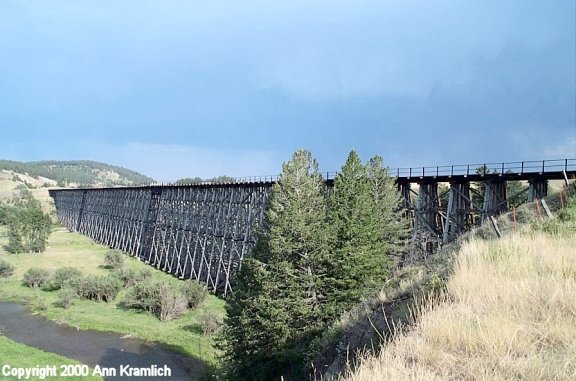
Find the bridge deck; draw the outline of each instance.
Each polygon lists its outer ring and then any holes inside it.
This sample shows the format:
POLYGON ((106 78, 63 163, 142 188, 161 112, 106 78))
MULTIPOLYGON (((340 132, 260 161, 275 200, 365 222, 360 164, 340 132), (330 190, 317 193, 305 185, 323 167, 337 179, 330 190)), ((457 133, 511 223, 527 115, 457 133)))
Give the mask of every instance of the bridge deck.
POLYGON ((508 181, 515 180, 527 180, 538 179, 545 180, 571 178, 576 176, 576 159, 562 159, 558 160, 530 161, 495 163, 471 164, 444 166, 390 169, 390 174, 396 177, 400 183, 435 182, 484 181, 492 179, 499 179, 508 181), (479 167, 483 169, 484 174, 477 173, 479 167))

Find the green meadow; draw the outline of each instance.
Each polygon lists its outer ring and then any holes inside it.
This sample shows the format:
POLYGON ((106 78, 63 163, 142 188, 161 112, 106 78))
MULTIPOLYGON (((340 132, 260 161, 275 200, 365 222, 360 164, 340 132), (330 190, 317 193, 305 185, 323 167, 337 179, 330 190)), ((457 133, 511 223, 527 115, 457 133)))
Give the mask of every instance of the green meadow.
MULTIPOLYGON (((0 228, 0 257, 16 267, 14 273, 6 278, 0 278, 0 300, 26 304, 32 313, 38 314, 54 321, 84 330, 110 331, 151 342, 155 342, 189 357, 200 360, 211 368, 215 368, 218 354, 214 346, 213 336, 203 334, 202 317, 207 314, 223 317, 225 301, 209 294, 203 304, 176 319, 168 321, 161 321, 150 313, 123 308, 122 301, 129 289, 123 289, 114 301, 107 303, 88 300, 78 300, 68 309, 57 306, 58 292, 30 288, 23 285, 21 280, 24 273, 32 267, 40 267, 53 273, 56 269, 67 266, 72 266, 81 270, 84 275, 92 274, 103 275, 111 271, 102 266, 108 248, 95 243, 88 238, 76 233, 72 233, 61 227, 56 227, 50 236, 46 251, 42 253, 9 254, 2 247, 8 242, 5 228, 0 228)), ((44 363, 50 354, 17 344, 1 336, 0 359, 10 358, 13 364, 44 363)), ((176 288, 182 281, 126 255, 125 265, 136 270, 146 268, 152 270, 154 279, 173 283, 176 288)), ((57 357, 49 357, 50 363, 55 362, 57 357)), ((70 360, 61 359, 67 364, 70 360)))

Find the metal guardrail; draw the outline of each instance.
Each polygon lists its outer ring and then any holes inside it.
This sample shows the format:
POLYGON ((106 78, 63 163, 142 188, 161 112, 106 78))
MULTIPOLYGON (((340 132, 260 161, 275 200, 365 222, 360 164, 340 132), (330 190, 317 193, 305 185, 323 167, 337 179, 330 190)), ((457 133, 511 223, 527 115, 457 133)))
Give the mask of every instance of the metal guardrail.
POLYGON ((576 171, 576 159, 560 159, 556 160, 528 161, 515 162, 493 163, 485 163, 428 167, 397 168, 390 171, 390 174, 399 177, 423 177, 456 176, 467 176, 481 174, 501 174, 510 173, 521 174, 544 173, 568 171, 576 171), (480 167, 480 172, 477 172, 480 167))
MULTIPOLYGON (((576 158, 571 159, 564 159, 533 161, 501 162, 502 163, 484 163, 453 165, 421 167, 393 168, 389 168, 388 172, 390 176, 407 178, 420 177, 437 177, 468 176, 482 174, 477 172, 480 167, 485 174, 498 174, 513 173, 523 175, 523 174, 559 172, 566 171, 576 171, 576 158)), ((162 183, 152 183, 147 186, 206 185, 253 183, 263 182, 267 183, 279 181, 280 175, 264 175, 262 176, 256 176, 236 177, 231 180, 222 182, 206 181, 188 184, 162 183)), ((332 180, 337 176, 338 172, 325 172, 323 175, 326 180, 332 180)))

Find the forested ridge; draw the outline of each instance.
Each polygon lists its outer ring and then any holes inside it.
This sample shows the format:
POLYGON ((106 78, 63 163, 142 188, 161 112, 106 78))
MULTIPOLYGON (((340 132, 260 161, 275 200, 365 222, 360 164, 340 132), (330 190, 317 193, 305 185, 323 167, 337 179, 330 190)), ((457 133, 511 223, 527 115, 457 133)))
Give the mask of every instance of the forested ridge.
POLYGON ((155 181, 153 179, 134 171, 121 167, 88 160, 82 161, 46 161, 22 162, 7 160, 0 160, 0 170, 6 170, 27 175, 37 179, 41 177, 55 181, 62 187, 71 185, 82 186, 126 186, 148 184, 155 181))

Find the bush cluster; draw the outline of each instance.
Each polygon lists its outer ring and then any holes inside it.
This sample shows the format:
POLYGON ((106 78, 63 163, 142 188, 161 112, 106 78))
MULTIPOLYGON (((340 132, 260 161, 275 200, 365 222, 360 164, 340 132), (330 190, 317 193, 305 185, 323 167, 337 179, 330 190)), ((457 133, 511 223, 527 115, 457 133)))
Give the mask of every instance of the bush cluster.
POLYGON ((210 336, 217 332, 222 327, 223 323, 223 317, 213 312, 206 312, 200 315, 199 315, 197 319, 200 326, 202 330, 203 336, 210 336))
POLYGON ((84 278, 77 278, 72 281, 71 284, 80 298, 94 300, 98 302, 102 301, 107 302, 112 301, 120 291, 122 287, 122 282, 116 277, 112 275, 98 276, 90 275, 84 278))
POLYGON ((195 281, 187 280, 182 284, 181 289, 182 293, 186 299, 188 308, 194 309, 203 303, 207 295, 207 291, 205 287, 195 281))
POLYGON ((147 280, 134 285, 130 292, 125 299, 124 302, 127 307, 148 311, 152 313, 162 321, 172 320, 186 312, 188 305, 188 301, 186 297, 180 289, 167 282, 147 280))
POLYGON ((32 267, 24 273, 22 281, 24 285, 33 288, 41 288, 46 287, 50 279, 50 272, 45 269, 34 267, 32 267))
POLYGON ((13 266, 9 263, 6 261, 2 259, 0 259, 0 277, 6 277, 11 276, 14 271, 14 266, 13 266))
POLYGON ((56 304, 61 307, 66 309, 70 307, 76 300, 78 297, 78 295, 75 289, 69 286, 62 288, 59 290, 58 297, 56 304))
POLYGON ((56 270, 47 284, 44 288, 49 291, 59 290, 65 287, 70 283, 82 277, 82 274, 80 270, 74 267, 64 267, 56 270))
POLYGON ((110 269, 118 269, 123 267, 124 265, 124 255, 122 252, 115 250, 110 250, 105 254, 104 267, 110 269))
MULTIPOLYGON (((151 270, 147 268, 136 271, 124 265, 124 259, 123 254, 117 251, 110 251, 106 255, 103 267, 111 269, 109 274, 101 276, 94 275, 82 276, 81 271, 73 267, 65 267, 59 268, 51 275, 49 271, 41 268, 30 268, 24 275, 22 281, 24 285, 33 288, 41 288, 46 291, 58 291, 57 305, 63 308, 68 308, 78 299, 83 299, 108 302, 114 300, 123 288, 131 288, 123 302, 126 307, 148 311, 163 321, 175 319, 186 312, 188 308, 196 308, 203 302, 207 295, 206 289, 198 283, 187 281, 179 286, 165 281, 155 281, 151 270)), ((0 260, 0 276, 9 276, 15 268, 5 261, 0 260)), ((217 329, 211 326, 206 330, 211 333, 217 329)))
POLYGON ((147 268, 142 269, 138 271, 124 266, 121 267, 117 267, 112 270, 112 274, 122 281, 122 283, 125 288, 133 286, 138 283, 146 281, 152 279, 152 271, 147 268))
POLYGON ((32 267, 24 275, 22 281, 24 285, 33 288, 41 288, 47 291, 51 291, 60 290, 56 304, 64 308, 70 307, 77 298, 108 302, 113 300, 117 295, 123 286, 122 281, 114 275, 97 276, 93 275, 82 277, 81 271, 76 268, 70 267, 65 267, 57 269, 52 276, 48 270, 32 267))
POLYGON ((159 282, 157 286, 157 291, 159 307, 157 315, 161 321, 166 321, 174 319, 178 317, 186 312, 188 303, 185 297, 179 289, 166 282, 159 282))

